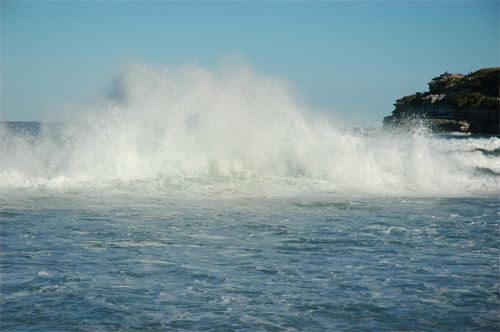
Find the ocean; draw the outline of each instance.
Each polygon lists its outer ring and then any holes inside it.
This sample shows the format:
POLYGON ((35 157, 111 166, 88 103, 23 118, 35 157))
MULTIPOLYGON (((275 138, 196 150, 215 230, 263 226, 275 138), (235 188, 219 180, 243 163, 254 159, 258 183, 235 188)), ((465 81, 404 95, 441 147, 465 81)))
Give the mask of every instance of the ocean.
POLYGON ((0 123, 1 331, 498 331, 500 327, 499 259, 500 179, 500 137, 492 136, 433 135, 423 128, 397 132, 379 129, 355 129, 313 112, 300 103, 286 81, 261 76, 245 67, 225 69, 214 73, 195 65, 171 70, 139 65, 124 74, 104 96, 70 114, 44 122, 4 122, 0 123))

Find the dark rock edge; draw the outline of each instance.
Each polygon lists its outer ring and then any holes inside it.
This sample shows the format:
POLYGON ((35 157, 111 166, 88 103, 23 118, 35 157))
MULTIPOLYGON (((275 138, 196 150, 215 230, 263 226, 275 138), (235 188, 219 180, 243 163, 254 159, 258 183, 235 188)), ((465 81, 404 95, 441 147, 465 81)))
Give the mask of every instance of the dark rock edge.
POLYGON ((500 135, 500 100, 499 95, 500 67, 482 69, 467 75, 446 72, 432 80, 429 84, 429 92, 420 92, 398 99, 394 105, 395 109, 391 115, 383 119, 384 128, 392 128, 407 129, 418 126, 423 126, 436 133, 446 133, 453 132, 480 135, 500 135))

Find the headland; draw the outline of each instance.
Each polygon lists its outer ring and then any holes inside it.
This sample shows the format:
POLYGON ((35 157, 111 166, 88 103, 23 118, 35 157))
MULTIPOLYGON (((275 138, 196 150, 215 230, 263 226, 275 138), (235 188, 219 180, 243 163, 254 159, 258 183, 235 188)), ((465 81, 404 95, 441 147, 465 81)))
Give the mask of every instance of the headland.
POLYGON ((398 99, 394 105, 395 109, 390 116, 385 117, 383 121, 384 127, 406 128, 423 125, 429 128, 432 132, 441 133, 455 132, 470 134, 500 135, 500 114, 499 77, 500 67, 482 69, 467 75, 446 72, 438 77, 433 78, 429 85, 429 92, 419 92, 398 99))

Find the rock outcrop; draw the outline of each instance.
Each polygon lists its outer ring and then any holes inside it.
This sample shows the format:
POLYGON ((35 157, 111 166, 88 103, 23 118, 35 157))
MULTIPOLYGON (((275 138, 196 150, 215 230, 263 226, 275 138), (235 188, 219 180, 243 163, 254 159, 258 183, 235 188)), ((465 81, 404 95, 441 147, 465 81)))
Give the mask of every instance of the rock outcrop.
POLYGON ((475 134, 500 134, 500 118, 499 77, 500 67, 482 69, 468 75, 445 73, 433 79, 429 84, 429 91, 406 96, 396 101, 395 108, 391 115, 383 119, 384 127, 408 128, 417 125, 423 125, 435 132, 461 132, 475 134))

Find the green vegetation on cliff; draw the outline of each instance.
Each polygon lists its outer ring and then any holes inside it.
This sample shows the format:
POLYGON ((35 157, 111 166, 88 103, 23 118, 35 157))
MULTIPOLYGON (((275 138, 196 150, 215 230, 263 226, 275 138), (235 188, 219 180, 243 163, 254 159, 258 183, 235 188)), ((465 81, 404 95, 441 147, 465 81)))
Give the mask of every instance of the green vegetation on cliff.
POLYGON ((399 103, 411 103, 415 100, 417 99, 416 94, 412 94, 414 95, 405 96, 402 98, 396 101, 399 103))
POLYGON ((459 110, 467 107, 471 107, 482 108, 488 110, 494 110, 500 107, 499 101, 497 98, 489 97, 483 95, 479 92, 461 91, 451 96, 450 95, 450 100, 453 105, 459 110))

